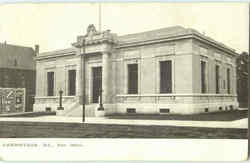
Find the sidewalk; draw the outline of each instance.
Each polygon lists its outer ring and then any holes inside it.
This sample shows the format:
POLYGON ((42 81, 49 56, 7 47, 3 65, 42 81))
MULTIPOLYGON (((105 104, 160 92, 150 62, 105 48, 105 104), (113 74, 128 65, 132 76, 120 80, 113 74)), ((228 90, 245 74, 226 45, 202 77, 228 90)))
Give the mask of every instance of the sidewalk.
MULTIPOLYGON (((164 126, 172 126, 193 127, 198 127, 217 128, 238 128, 247 129, 248 127, 248 118, 232 121, 195 121, 165 120, 126 120, 116 119, 100 118, 86 117, 85 123, 100 124, 108 124, 129 125, 140 125, 149 126, 153 125, 164 126)), ((82 118, 80 117, 71 117, 51 116, 44 116, 40 117, 29 117, 25 118, 21 117, 0 117, 0 122, 3 121, 16 121, 35 122, 53 122, 74 123, 82 123, 82 118)))
POLYGON ((238 110, 248 110, 248 108, 238 108, 238 110))
POLYGON ((3 117, 17 117, 28 116, 26 117, 39 116, 37 115, 41 116, 56 115, 56 113, 54 112, 18 112, 14 113, 8 113, 0 114, 0 118, 3 117))

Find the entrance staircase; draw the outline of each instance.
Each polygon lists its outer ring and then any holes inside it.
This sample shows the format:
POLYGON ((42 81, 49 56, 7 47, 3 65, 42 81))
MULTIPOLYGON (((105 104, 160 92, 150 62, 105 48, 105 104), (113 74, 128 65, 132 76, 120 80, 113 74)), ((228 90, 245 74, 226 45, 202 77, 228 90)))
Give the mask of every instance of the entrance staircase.
MULTIPOLYGON (((81 106, 78 102, 76 103, 75 103, 68 109, 64 111, 64 112, 60 114, 61 116, 74 117, 82 117, 83 112, 82 105, 81 106)), ((95 110, 97 109, 98 105, 99 104, 87 104, 89 105, 85 105, 85 116, 88 117, 95 117, 95 110)))

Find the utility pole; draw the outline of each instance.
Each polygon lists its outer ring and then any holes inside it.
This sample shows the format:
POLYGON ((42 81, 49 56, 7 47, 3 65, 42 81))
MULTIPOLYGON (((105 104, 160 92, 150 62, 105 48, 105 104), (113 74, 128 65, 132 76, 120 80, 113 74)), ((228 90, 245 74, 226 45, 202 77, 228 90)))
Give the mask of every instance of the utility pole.
POLYGON ((82 80, 82 112, 83 110, 82 118, 82 122, 85 122, 85 62, 84 57, 85 51, 85 47, 84 43, 85 43, 83 40, 82 46, 82 50, 80 56, 81 54, 81 66, 82 64, 81 68, 82 74, 81 72, 82 80))

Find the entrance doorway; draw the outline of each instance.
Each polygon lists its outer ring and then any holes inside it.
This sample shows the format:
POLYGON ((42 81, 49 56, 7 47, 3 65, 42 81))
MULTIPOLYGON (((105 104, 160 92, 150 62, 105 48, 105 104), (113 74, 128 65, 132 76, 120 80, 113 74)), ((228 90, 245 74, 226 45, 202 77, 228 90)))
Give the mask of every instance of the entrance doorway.
POLYGON ((93 67, 92 70, 93 84, 92 82, 93 89, 92 87, 93 92, 92 101, 94 103, 98 103, 100 94, 101 93, 102 85, 102 67, 93 67))

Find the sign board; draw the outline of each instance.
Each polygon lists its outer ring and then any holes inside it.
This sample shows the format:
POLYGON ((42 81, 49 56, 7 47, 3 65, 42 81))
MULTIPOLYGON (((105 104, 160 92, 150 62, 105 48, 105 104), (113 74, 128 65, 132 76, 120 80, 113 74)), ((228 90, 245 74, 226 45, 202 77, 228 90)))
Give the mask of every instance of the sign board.
POLYGON ((20 112, 24 112, 25 110, 25 88, 0 88, 0 114, 13 113, 20 112))

